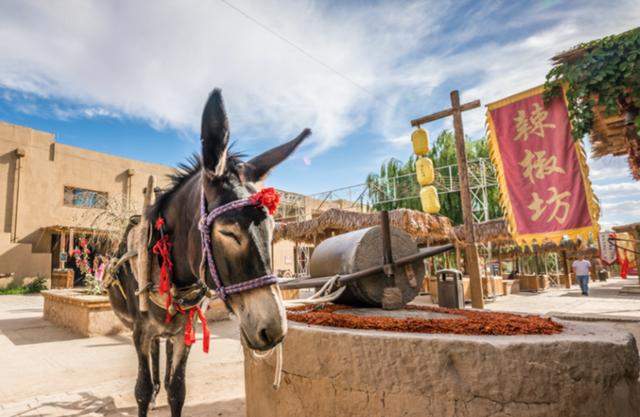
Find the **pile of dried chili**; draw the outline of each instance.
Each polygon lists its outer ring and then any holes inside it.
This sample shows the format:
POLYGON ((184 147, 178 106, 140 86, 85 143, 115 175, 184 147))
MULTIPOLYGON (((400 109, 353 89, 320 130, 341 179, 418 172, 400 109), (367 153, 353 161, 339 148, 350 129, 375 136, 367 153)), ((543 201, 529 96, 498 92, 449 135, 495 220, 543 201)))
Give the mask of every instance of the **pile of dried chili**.
POLYGON ((399 318, 380 316, 363 316, 336 311, 349 309, 353 307, 327 304, 321 307, 299 307, 288 309, 287 316, 289 320, 314 325, 358 329, 435 334, 440 333, 471 335, 548 335, 561 333, 563 326, 548 318, 537 316, 470 310, 456 310, 437 307, 418 306, 408 305, 405 310, 422 311, 454 315, 460 317, 427 319, 413 317, 399 318))

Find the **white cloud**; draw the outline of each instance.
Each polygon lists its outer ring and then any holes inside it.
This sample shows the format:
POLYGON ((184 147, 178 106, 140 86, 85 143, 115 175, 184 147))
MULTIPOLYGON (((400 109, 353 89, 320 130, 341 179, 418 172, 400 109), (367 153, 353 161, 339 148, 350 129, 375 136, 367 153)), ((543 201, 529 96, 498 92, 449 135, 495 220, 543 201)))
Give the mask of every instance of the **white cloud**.
POLYGON ((411 131, 407 131, 399 136, 392 137, 385 139, 386 143, 396 148, 405 149, 410 149, 411 139, 411 131))
MULTIPOLYGON (((212 86, 222 87, 232 119, 232 128, 251 137, 285 139, 306 125, 314 129, 315 153, 328 149, 365 124, 371 108, 389 105, 381 99, 375 99, 334 73, 332 68, 376 95, 375 84, 392 77, 394 67, 403 56, 415 50, 423 33, 437 26, 438 12, 425 19, 426 4, 408 5, 414 13, 397 14, 393 5, 382 3, 376 6, 337 11, 313 2, 291 2, 284 7, 280 2, 232 2, 307 51, 331 68, 327 69, 222 2, 154 2, 153 8, 144 2, 95 2, 58 3, 34 2, 4 2, 0 8, 0 55, 0 86, 50 97, 58 97, 148 120, 155 127, 170 127, 196 132, 203 103, 212 86)), ((68 116, 60 109, 59 116, 68 116)))
MULTIPOLYGON (((35 115, 38 103, 18 100, 24 92, 72 104, 48 109, 54 117, 65 119, 81 117, 140 117, 156 128, 172 127, 186 136, 197 134, 202 106, 211 87, 223 88, 234 138, 283 141, 307 125, 314 130, 312 149, 306 151, 307 160, 340 144, 363 127, 380 134, 388 148, 373 150, 369 163, 390 157, 389 151, 410 153, 410 119, 449 107, 448 90, 459 87, 463 101, 479 98, 484 104, 542 83, 553 55, 580 42, 632 28, 640 19, 640 2, 629 0, 610 2, 587 1, 568 7, 535 5, 522 7, 499 2, 483 4, 427 1, 328 4, 309 0, 284 3, 280 1, 228 1, 296 45, 288 43, 220 1, 154 2, 152 7, 146 2, 68 1, 64 2, 6 1, 0 3, 0 86, 19 92, 3 94, 5 101, 12 101, 19 111, 35 115), (313 55, 313 59, 298 50, 297 46, 313 55), (509 20, 501 11, 511 8, 509 20)), ((605 202, 617 194, 637 193, 639 187, 631 182, 625 158, 607 158, 589 162, 596 192, 605 202)), ((603 223, 612 224, 639 214, 632 204, 603 204, 603 223)), ((484 110, 477 109, 464 114, 465 132, 475 138, 484 133, 484 110)), ((450 118, 429 128, 435 136, 438 127, 451 127, 450 118)))
MULTIPOLYGON (((111 115, 119 114, 147 119, 152 125, 197 133, 202 105, 211 87, 222 86, 232 120, 233 132, 257 139, 285 139, 305 125, 314 128, 312 156, 339 144, 344 138, 370 122, 384 137, 398 137, 407 131, 409 118, 448 105, 448 96, 432 97, 434 90, 453 80, 463 87, 463 99, 480 98, 484 103, 541 82, 549 66, 548 57, 579 42, 633 26, 640 16, 640 5, 630 0, 613 6, 593 2, 550 11, 536 6, 516 13, 511 21, 503 21, 497 14, 503 6, 496 4, 473 8, 440 2, 381 2, 371 5, 327 4, 310 0, 284 3, 275 0, 258 2, 230 1, 236 6, 331 67, 326 68, 222 2, 184 2, 156 1, 151 8, 147 2, 68 1, 64 3, 28 1, 4 1, 0 7, 0 85, 8 88, 81 103, 84 107, 108 109, 111 115), (538 21, 541 26, 525 39, 508 39, 500 43, 484 41, 463 49, 464 44, 528 25, 538 21), (463 7, 466 21, 460 27, 450 27, 463 7), (367 90, 367 93, 335 74, 333 69, 367 90)), ((466 132, 475 136, 483 132, 484 114, 479 110, 465 114, 466 132)), ((99 115, 89 110, 86 117, 99 115)))
POLYGON ((605 196, 610 196, 615 198, 619 198, 623 195, 627 196, 630 194, 640 194, 640 182, 617 182, 619 183, 605 184, 594 184, 593 188, 596 193, 601 199, 605 196))

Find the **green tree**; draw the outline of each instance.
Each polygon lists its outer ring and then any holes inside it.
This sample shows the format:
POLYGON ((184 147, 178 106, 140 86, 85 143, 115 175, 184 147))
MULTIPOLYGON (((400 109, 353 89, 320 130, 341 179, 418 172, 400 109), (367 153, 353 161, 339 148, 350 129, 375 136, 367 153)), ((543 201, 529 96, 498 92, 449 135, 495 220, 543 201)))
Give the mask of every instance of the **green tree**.
MULTIPOLYGON (((393 158, 383 164, 378 173, 369 174, 366 181, 368 185, 369 197, 374 210, 388 210, 398 208, 407 208, 421 210, 419 195, 420 188, 415 175, 415 156, 411 155, 405 163, 393 158)), ((434 141, 427 156, 432 159, 436 170, 440 167, 451 166, 451 172, 442 173, 455 181, 458 177, 458 173, 454 135, 450 130, 443 130, 434 141)), ((448 193, 440 194, 441 214, 448 217, 456 224, 462 224, 462 215, 460 193, 448 193)), ((467 159, 471 161, 480 158, 489 158, 488 144, 484 138, 476 141, 467 141, 466 147, 467 159)), ((501 217, 502 213, 499 203, 499 192, 496 186, 488 189, 489 214, 491 218, 501 217)))

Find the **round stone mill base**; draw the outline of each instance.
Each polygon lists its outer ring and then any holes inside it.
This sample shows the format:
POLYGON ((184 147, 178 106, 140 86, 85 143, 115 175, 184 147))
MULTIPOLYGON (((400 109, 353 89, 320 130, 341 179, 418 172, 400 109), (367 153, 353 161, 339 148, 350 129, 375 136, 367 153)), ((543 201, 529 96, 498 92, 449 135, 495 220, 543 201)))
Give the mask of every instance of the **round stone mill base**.
MULTIPOLYGON (((572 322, 561 322, 566 327, 561 334, 526 336, 475 336, 381 332, 373 330, 356 330, 306 325, 289 321, 289 331, 284 344, 283 379, 278 391, 272 387, 275 368, 275 354, 265 360, 256 360, 245 350, 245 382, 247 417, 325 417, 364 416, 505 417, 552 416, 635 417, 640 415, 639 358, 634 339, 630 334, 611 330, 600 325, 572 322)), ((390 314, 376 309, 375 315, 390 314)))

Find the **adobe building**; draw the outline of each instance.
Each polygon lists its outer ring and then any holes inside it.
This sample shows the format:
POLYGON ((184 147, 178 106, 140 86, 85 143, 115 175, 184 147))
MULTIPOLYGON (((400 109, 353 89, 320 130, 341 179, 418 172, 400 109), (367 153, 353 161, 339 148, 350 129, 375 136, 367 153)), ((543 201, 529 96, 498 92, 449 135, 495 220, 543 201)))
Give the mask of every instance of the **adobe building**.
MULTIPOLYGON (((56 142, 53 134, 0 121, 0 217, 2 228, 0 232, 0 277, 13 275, 19 285, 25 277, 45 276, 49 279, 54 268, 73 266, 73 261, 68 254, 78 246, 79 239, 104 232, 104 226, 94 220, 107 210, 118 210, 121 217, 139 213, 142 205, 143 193, 149 175, 155 175, 158 187, 169 185, 167 175, 175 171, 172 167, 118 157, 56 142)), ((292 221, 308 219, 329 208, 342 208, 347 203, 337 200, 317 200, 301 194, 280 191, 283 200, 276 215, 276 221, 292 221)), ((305 275, 312 247, 283 240, 273 244, 272 270, 282 276, 305 275)))
POLYGON ((173 171, 171 167, 123 158, 63 144, 56 142, 53 134, 11 124, 0 122, 0 216, 2 227, 0 231, 0 274, 14 274, 16 278, 29 277, 40 275, 50 277, 52 269, 61 265, 60 252, 68 253, 79 237, 95 232, 95 213, 104 209, 106 204, 116 202, 120 209, 133 211, 142 205, 143 191, 149 175, 155 175, 160 186, 167 184, 167 175, 173 171))

